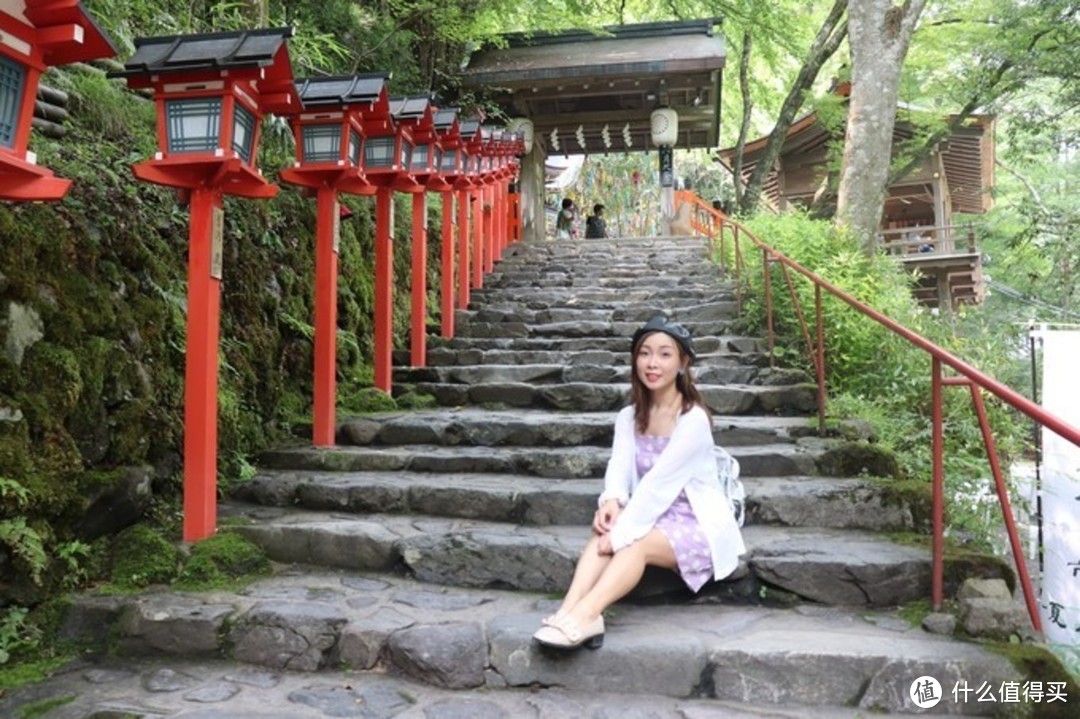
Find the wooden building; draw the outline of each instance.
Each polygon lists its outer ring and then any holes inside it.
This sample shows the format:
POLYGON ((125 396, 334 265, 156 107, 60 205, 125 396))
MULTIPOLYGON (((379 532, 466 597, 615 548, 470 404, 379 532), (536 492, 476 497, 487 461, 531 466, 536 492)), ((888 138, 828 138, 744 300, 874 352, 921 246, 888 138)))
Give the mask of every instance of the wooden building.
MULTIPOLYGON (((942 141, 915 170, 888 188, 878 244, 918 275, 914 293, 921 302, 930 306, 952 308, 962 303, 975 304, 982 302, 985 293, 981 259, 974 224, 957 222, 956 215, 981 215, 993 206, 990 191, 994 183, 994 117, 976 114, 942 141)), ((823 126, 815 112, 792 123, 775 168, 766 179, 762 200, 776 211, 810 205, 824 189, 829 163, 829 146, 842 140, 823 126)), ((742 172, 747 180, 764 152, 767 137, 746 143, 742 172)), ((894 149, 914 134, 911 124, 900 115, 894 129, 894 149)), ((720 150, 720 162, 733 172, 734 147, 720 150)))

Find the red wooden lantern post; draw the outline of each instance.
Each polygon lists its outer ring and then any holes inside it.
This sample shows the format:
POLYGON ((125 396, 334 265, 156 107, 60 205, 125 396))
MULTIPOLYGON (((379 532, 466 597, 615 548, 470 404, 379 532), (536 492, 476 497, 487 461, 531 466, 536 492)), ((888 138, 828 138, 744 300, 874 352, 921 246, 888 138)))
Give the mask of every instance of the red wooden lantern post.
POLYGON ((442 198, 440 277, 440 334, 446 338, 452 338, 455 333, 455 279, 454 266, 455 254, 454 209, 455 200, 454 185, 460 175, 460 131, 457 117, 459 108, 445 108, 437 111, 434 116, 434 126, 442 152, 437 173, 428 180, 428 188, 440 193, 442 198))
POLYGON ((410 364, 416 367, 426 366, 427 270, 427 226, 426 197, 429 181, 435 181, 443 153, 434 126, 434 108, 427 97, 411 97, 391 101, 391 112, 398 127, 409 132, 413 145, 406 172, 401 173, 395 189, 412 195, 411 291, 410 364))
POLYGON ((340 234, 340 193, 367 195, 376 191, 365 179, 362 167, 363 119, 365 115, 388 115, 389 109, 385 73, 344 77, 313 78, 298 82, 297 87, 302 105, 291 116, 297 159, 293 167, 280 171, 281 181, 310 189, 317 197, 313 425, 313 445, 328 447, 335 443, 338 270, 338 249, 340 234))
POLYGON ((409 175, 413 144, 411 130, 407 127, 397 127, 389 107, 385 113, 377 112, 363 115, 364 142, 363 147, 363 168, 367 182, 375 188, 376 208, 374 322, 374 385, 388 394, 392 386, 393 317, 393 192, 400 187, 415 184, 409 175))
POLYGON ((77 0, 9 0, 0 7, 0 200, 31 201, 49 201, 63 198, 72 181, 56 177, 51 171, 36 164, 36 155, 28 149, 33 114, 40 78, 46 67, 115 56, 116 49, 77 0))
POLYGON ((468 307, 470 299, 470 290, 475 280, 471 271, 472 261, 471 244, 477 244, 474 234, 469 231, 479 228, 478 219, 474 214, 472 226, 470 226, 470 205, 473 198, 473 189, 478 173, 479 159, 478 154, 482 136, 481 126, 479 120, 466 120, 460 124, 459 131, 460 136, 459 147, 461 155, 459 161, 459 174, 454 186, 457 191, 459 241, 458 290, 458 307, 463 309, 468 307))
POLYGON ((472 221, 473 237, 471 275, 471 286, 478 289, 483 287, 485 236, 486 238, 485 217, 483 208, 484 190, 488 169, 486 150, 486 142, 490 131, 482 126, 469 145, 470 165, 470 201, 472 208, 472 221))
POLYGON ((502 228, 502 245, 499 255, 511 244, 519 239, 520 226, 518 197, 516 193, 516 183, 520 172, 519 157, 524 154, 525 141, 523 132, 507 132, 504 136, 503 152, 504 174, 500 185, 503 199, 501 216, 502 228))
POLYGON ((153 159, 132 166, 139 179, 184 190, 190 198, 187 343, 185 381, 184 487, 184 540, 195 541, 211 536, 216 530, 217 422, 218 359, 222 265, 223 195, 253 198, 272 198, 279 189, 265 180, 255 166, 261 120, 265 111, 285 111, 299 104, 285 42, 293 29, 278 29, 136 39, 136 52, 116 76, 126 77, 131 88, 152 88, 157 107, 159 150, 153 159))

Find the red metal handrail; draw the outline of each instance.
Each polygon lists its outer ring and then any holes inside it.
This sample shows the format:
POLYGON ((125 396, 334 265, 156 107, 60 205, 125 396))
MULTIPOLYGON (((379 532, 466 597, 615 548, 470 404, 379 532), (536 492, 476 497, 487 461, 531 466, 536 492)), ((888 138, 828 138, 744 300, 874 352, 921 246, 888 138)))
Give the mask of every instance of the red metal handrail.
MULTIPOLYGON (((973 404, 983 437, 1018 575, 1033 628, 1041 633, 1042 625, 1015 524, 1007 491, 980 389, 991 393, 1023 414, 1080 447, 1080 431, 1007 386, 990 377, 934 343, 885 316, 764 243, 743 226, 715 209, 691 191, 675 192, 676 207, 683 202, 690 203, 694 209, 690 226, 702 234, 720 233, 721 266, 726 267, 724 232, 730 228, 734 244, 737 294, 741 302, 743 280, 740 241, 743 235, 762 251, 770 352, 774 345, 769 264, 775 262, 800 274, 812 283, 815 289, 817 345, 811 352, 818 382, 819 416, 823 419, 825 402, 824 349, 821 290, 826 291, 931 356, 932 470, 932 602, 935 609, 940 609, 943 599, 944 553, 944 484, 942 387, 947 386, 970 386, 973 404), (951 368, 961 377, 942 377, 942 364, 951 368)), ((809 337, 801 307, 797 313, 804 337, 809 337)))

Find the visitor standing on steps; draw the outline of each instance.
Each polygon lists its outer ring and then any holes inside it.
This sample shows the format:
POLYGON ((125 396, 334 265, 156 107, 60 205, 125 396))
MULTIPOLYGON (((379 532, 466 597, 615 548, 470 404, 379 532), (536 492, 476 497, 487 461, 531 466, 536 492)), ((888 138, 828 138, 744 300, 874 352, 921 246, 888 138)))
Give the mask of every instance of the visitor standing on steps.
POLYGON ((695 358, 690 331, 658 314, 635 332, 631 342, 631 403, 617 414, 612 451, 590 537, 578 561, 572 581, 557 613, 545 619, 533 638, 542 645, 562 648, 601 647, 605 630, 602 611, 636 587, 647 565, 675 570, 694 593, 712 578, 721 579, 733 571, 746 548, 718 478, 711 415, 693 381, 691 366, 695 358))
POLYGON ((557 239, 573 239, 576 233, 575 225, 577 219, 576 208, 572 199, 568 197, 562 200, 561 208, 557 216, 556 223, 556 235, 557 239))
POLYGON ((593 205, 593 214, 586 218, 585 238, 607 238, 606 221, 603 215, 605 207, 603 204, 597 203, 593 205))

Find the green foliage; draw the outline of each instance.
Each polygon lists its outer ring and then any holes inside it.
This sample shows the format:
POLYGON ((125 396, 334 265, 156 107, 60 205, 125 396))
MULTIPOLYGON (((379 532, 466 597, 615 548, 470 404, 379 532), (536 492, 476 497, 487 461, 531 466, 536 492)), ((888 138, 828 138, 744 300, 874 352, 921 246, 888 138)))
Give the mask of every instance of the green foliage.
POLYGON ((36 646, 40 638, 40 631, 31 623, 26 620, 29 612, 26 608, 16 606, 5 608, 0 616, 0 665, 6 664, 13 654, 25 649, 36 646))
POLYGON ((33 583, 39 586, 42 582, 42 576, 48 565, 44 539, 39 531, 29 525, 22 512, 31 499, 27 489, 16 481, 0 476, 0 551, 7 551, 14 555, 16 566, 21 570, 27 572, 33 583))
POLYGON ((65 695, 67 696, 45 698, 23 705, 18 708, 18 719, 35 719, 46 716, 54 709, 64 706, 73 702, 77 698, 73 695, 65 695))
POLYGON ((184 560, 183 568, 175 582, 176 588, 197 590, 224 587, 234 587, 270 573, 271 565, 264 552, 258 546, 235 532, 221 532, 195 544, 192 548, 190 556, 184 560))
MULTIPOLYGON (((912 481, 931 481, 930 355, 823 291, 822 308, 830 416, 858 418, 870 423, 881 444, 899 460, 901 476, 912 481)), ((992 376, 1012 373, 1013 363, 991 336, 963 333, 964 318, 957 320, 957 330, 916 304, 908 288, 909 279, 897 263, 884 256, 867 257, 850 237, 837 233, 830 224, 798 214, 752 217, 746 225, 763 241, 814 272, 837 288, 992 376)), ((948 388, 943 392, 945 474, 949 532, 956 540, 987 548, 996 545, 1000 517, 982 437, 967 389, 948 388)), ((784 359, 812 372, 812 365, 783 272, 775 261, 770 267, 777 343, 784 359)), ((1006 464, 1021 451, 1025 429, 1003 403, 991 396, 984 398, 997 448, 1006 464)), ((746 245, 742 249, 751 285, 745 318, 750 328, 765 326, 765 314, 761 252, 746 245)), ((814 322, 814 291, 810 283, 793 274, 793 283, 805 319, 814 322)))

